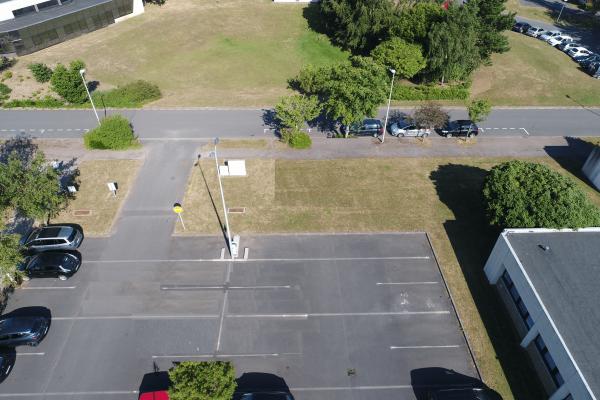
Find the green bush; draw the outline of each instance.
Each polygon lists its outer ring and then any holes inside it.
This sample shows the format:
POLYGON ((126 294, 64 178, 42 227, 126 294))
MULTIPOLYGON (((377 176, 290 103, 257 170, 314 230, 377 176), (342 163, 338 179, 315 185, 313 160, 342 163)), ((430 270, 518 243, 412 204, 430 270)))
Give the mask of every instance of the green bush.
POLYGON ((108 107, 119 107, 123 108, 134 107, 139 107, 147 103, 161 98, 161 92, 157 85, 151 83, 143 80, 138 80, 108 91, 97 91, 92 94, 93 99, 96 104, 108 107))
POLYGON ((11 67, 16 64, 16 59, 14 58, 9 58, 5 56, 0 56, 0 71, 2 71, 11 67))
POLYGON ((114 115, 101 120, 100 125, 96 128, 88 132, 84 136, 84 144, 89 149, 99 149, 122 150, 136 146, 138 142, 134 134, 130 123, 127 119, 120 115, 114 115))
POLYGON ((69 103, 77 104, 81 104, 87 101, 87 97, 86 88, 82 79, 79 71, 85 66, 83 62, 79 60, 73 60, 68 69, 62 64, 57 65, 51 77, 51 82, 53 90, 69 103))
POLYGON ((57 108, 64 107, 65 103, 58 99, 54 98, 50 96, 46 96, 45 98, 39 100, 27 99, 19 99, 8 101, 1 105, 5 108, 57 108))
POLYGON ((6 85, 4 83, 0 83, 0 103, 8 99, 12 90, 6 85))
POLYGON ((10 79, 14 76, 13 75, 12 71, 5 71, 2 75, 2 81, 9 79, 10 79))
POLYGON ((580 187, 570 178, 564 176, 544 165, 517 160, 500 164, 492 168, 485 179, 483 189, 483 197, 488 217, 491 224, 504 228, 578 228, 600 225, 600 210, 587 197, 580 187))
POLYGON ((398 84, 394 86, 392 98, 395 100, 422 101, 427 100, 467 100, 469 97, 469 86, 465 84, 449 86, 429 85, 422 85, 410 86, 398 84))
POLYGON ((42 63, 31 63, 28 67, 36 81, 42 83, 50 81, 52 74, 52 70, 46 64, 42 63))
POLYGON ((311 147, 312 143, 311 137, 306 133, 304 132, 298 132, 294 135, 293 135, 289 143, 290 147, 298 149, 306 149, 311 147))
POLYGON ((168 372, 171 383, 168 393, 171 400, 230 400, 234 394, 237 386, 235 369, 232 363, 228 361, 203 361, 199 362, 191 361, 185 361, 178 364, 168 372))

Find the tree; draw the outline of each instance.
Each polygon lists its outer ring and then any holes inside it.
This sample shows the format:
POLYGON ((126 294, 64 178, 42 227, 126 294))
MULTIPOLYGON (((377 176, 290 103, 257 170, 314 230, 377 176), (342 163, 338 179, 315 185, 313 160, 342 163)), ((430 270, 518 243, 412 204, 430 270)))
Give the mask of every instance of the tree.
POLYGON ((469 117, 473 122, 477 123, 482 121, 488 116, 491 111, 491 104, 486 100, 473 100, 468 107, 468 111, 469 117))
POLYGON ((420 45, 412 44, 408 43, 402 39, 398 38, 393 38, 378 45, 371 53, 373 60, 386 68, 391 68, 395 69, 399 77, 410 79, 414 76, 426 66, 426 62, 422 54, 422 49, 420 45))
POLYGON ((47 66, 46 64, 42 63, 32 63, 28 65, 28 69, 30 70, 36 81, 42 83, 47 82, 51 79, 52 75, 52 69, 47 66))
POLYGON ((590 202, 586 195, 573 180, 558 173, 543 165, 518 160, 501 163, 492 168, 485 179, 483 189, 483 197, 488 218, 491 224, 505 228, 578 228, 592 226, 600 226, 600 210, 590 202))
POLYGON ((426 44, 427 35, 430 30, 433 23, 443 21, 445 12, 438 2, 430 1, 420 1, 411 6, 401 9, 397 18, 393 23, 391 30, 391 35, 401 38, 409 42, 421 44, 426 44))
POLYGON ((9 155, 7 162, 0 164, 0 205, 1 209, 12 208, 24 216, 37 219, 46 217, 49 219, 57 215, 68 203, 69 195, 61 190, 59 183, 60 173, 47 163, 42 152, 37 152, 30 162, 23 162, 15 151, 9 155))
POLYGON ((479 50, 477 45, 479 24, 476 13, 476 8, 467 3, 460 7, 450 6, 444 20, 433 24, 427 38, 427 55, 428 63, 427 74, 431 79, 443 81, 464 80, 476 69, 480 62, 479 50))
POLYGON ((314 96, 296 95, 283 97, 275 107, 276 116, 280 123, 283 127, 290 128, 296 131, 300 131, 305 122, 312 120, 318 116, 320 112, 318 99, 314 96))
POLYGON ((512 29, 515 19, 515 12, 506 12, 505 6, 506 0, 473 0, 472 5, 478 7, 477 15, 480 21, 478 32, 478 45, 480 57, 484 60, 488 60, 492 53, 502 53, 508 51, 510 47, 507 38, 501 32, 512 29))
POLYGON ((388 32, 394 17, 392 2, 388 0, 322 0, 319 7, 324 20, 325 27, 333 41, 343 47, 355 53, 366 54, 382 40, 388 37, 388 32))
POLYGON ((113 150, 124 150, 136 146, 138 142, 134 134, 131 124, 127 119, 120 115, 112 115, 102 119, 98 126, 84 135, 84 143, 87 148, 104 150, 108 149, 113 150))
POLYGON ((86 87, 80 74, 80 70, 84 68, 85 64, 79 60, 73 60, 68 69, 63 64, 58 64, 55 69, 50 80, 53 90, 69 103, 80 104, 87 101, 86 87))
POLYGON ((235 378, 235 371, 232 362, 216 361, 207 361, 199 362, 188 361, 179 363, 176 367, 169 371, 169 376, 171 383, 169 390, 169 398, 172 400, 230 400, 237 386, 235 378))
POLYGON ((413 113, 412 119, 418 126, 427 127, 433 129, 440 128, 446 124, 449 118, 448 113, 443 110, 437 103, 429 102, 418 107, 413 113))
MULTIPOLYGON (((13 234, 8 234, 0 233, 0 283, 5 287, 14 285, 19 274, 17 267, 23 260, 23 255, 19 241, 19 235, 13 234)), ((1 230, 4 227, 0 227, 1 230)))

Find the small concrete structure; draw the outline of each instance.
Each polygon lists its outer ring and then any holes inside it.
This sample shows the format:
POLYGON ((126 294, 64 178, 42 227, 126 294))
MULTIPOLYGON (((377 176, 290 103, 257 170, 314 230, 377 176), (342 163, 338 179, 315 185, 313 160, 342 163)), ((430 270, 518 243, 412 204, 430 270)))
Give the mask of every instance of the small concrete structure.
POLYGON ((225 160, 225 165, 219 166, 219 172, 221 176, 247 176, 245 162, 245 160, 225 160))
POLYGON ((600 371, 598 365, 600 358, 600 292, 597 285, 600 280, 600 264, 598 253, 600 246, 600 228, 586 228, 577 230, 534 229, 510 229, 503 231, 497 241, 485 266, 484 271, 490 283, 496 286, 499 294, 510 315, 521 341, 520 346, 530 357, 550 400, 595 400, 600 398, 600 371))
POLYGON ((596 146, 590 154, 582 168, 582 171, 584 174, 594 186, 596 189, 600 190, 600 148, 596 146))

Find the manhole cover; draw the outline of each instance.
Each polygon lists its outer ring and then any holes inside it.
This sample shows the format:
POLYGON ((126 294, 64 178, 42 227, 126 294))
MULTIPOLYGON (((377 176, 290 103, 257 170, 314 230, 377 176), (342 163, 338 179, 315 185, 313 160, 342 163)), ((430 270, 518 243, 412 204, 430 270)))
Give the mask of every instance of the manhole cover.
POLYGON ((88 210, 83 209, 79 210, 75 210, 71 213, 75 216, 88 216, 92 214, 91 210, 88 210))
POLYGON ((245 207, 235 207, 231 208, 228 208, 228 212, 231 213, 238 213, 240 214, 245 213, 245 207))

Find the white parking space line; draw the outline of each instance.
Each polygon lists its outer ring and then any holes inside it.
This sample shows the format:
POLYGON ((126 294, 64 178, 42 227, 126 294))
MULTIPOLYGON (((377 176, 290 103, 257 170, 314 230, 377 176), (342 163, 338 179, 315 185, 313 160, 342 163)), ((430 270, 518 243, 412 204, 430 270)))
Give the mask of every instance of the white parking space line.
POLYGON ((53 290, 70 289, 74 289, 77 287, 75 286, 58 286, 54 287, 48 286, 25 286, 20 288, 20 289, 25 290, 53 290))
POLYGON ((322 391, 340 391, 363 390, 379 390, 402 389, 413 389, 413 385, 389 385, 385 386, 351 386, 329 387, 293 387, 289 389, 292 392, 299 392, 322 391))
POLYGON ((161 286, 161 290, 169 291, 170 290, 178 291, 195 290, 223 290, 227 289, 234 290, 251 290, 274 289, 287 289, 291 288, 291 285, 276 285, 254 286, 235 286, 219 285, 215 286, 191 285, 165 285, 161 286))
POLYGON ((22 353, 20 352, 15 354, 18 356, 44 356, 45 354, 44 352, 30 353, 26 353, 28 352, 22 353))
POLYGON ((496 131, 500 130, 505 131, 512 131, 521 130, 528 136, 530 135, 528 131, 524 128, 520 127, 519 128, 515 127, 487 127, 485 128, 480 128, 482 132, 487 131, 485 130, 496 131))
POLYGON ((199 315, 127 315, 105 316, 87 316, 65 317, 52 317, 52 321, 67 321, 74 320, 72 321, 85 320, 117 320, 121 319, 126 320, 151 320, 174 319, 214 319, 219 318, 219 314, 207 314, 203 315, 201 314, 199 315))
POLYGON ((449 314, 451 311, 402 311, 398 312, 366 312, 344 313, 306 313, 274 314, 227 314, 226 317, 231 318, 295 318, 306 319, 312 317, 326 317, 371 316, 391 316, 414 315, 434 315, 449 314))
POLYGON ((425 281, 423 282, 378 282, 375 284, 381 286, 392 285, 427 285, 438 284, 441 282, 433 281, 425 281))
POLYGON ((53 397, 76 396, 88 396, 111 395, 131 395, 140 393, 136 390, 132 390, 130 391, 100 391, 78 392, 56 392, 34 393, 0 393, 0 398, 6 398, 29 397, 53 397))
MULTIPOLYGON (((364 261, 409 260, 428 260, 432 258, 429 256, 393 256, 389 257, 352 257, 308 258, 259 258, 237 259, 234 261, 241 262, 283 262, 288 261, 292 262, 303 261, 364 261)), ((86 260, 85 263, 109 264, 122 263, 192 263, 215 262, 230 262, 233 260, 227 259, 220 259, 148 259, 126 260, 86 260)))
POLYGON ((303 353, 256 353, 254 354, 206 354, 184 355, 153 355, 152 358, 155 359, 160 359, 164 358, 168 359, 177 358, 184 358, 182 359, 191 358, 232 358, 255 357, 276 357, 296 355, 300 355, 303 353))
POLYGON ((406 349, 436 349, 455 348, 459 348, 462 346, 458 345, 426 345, 422 346, 390 346, 390 350, 394 350, 401 349, 399 350, 406 349))

